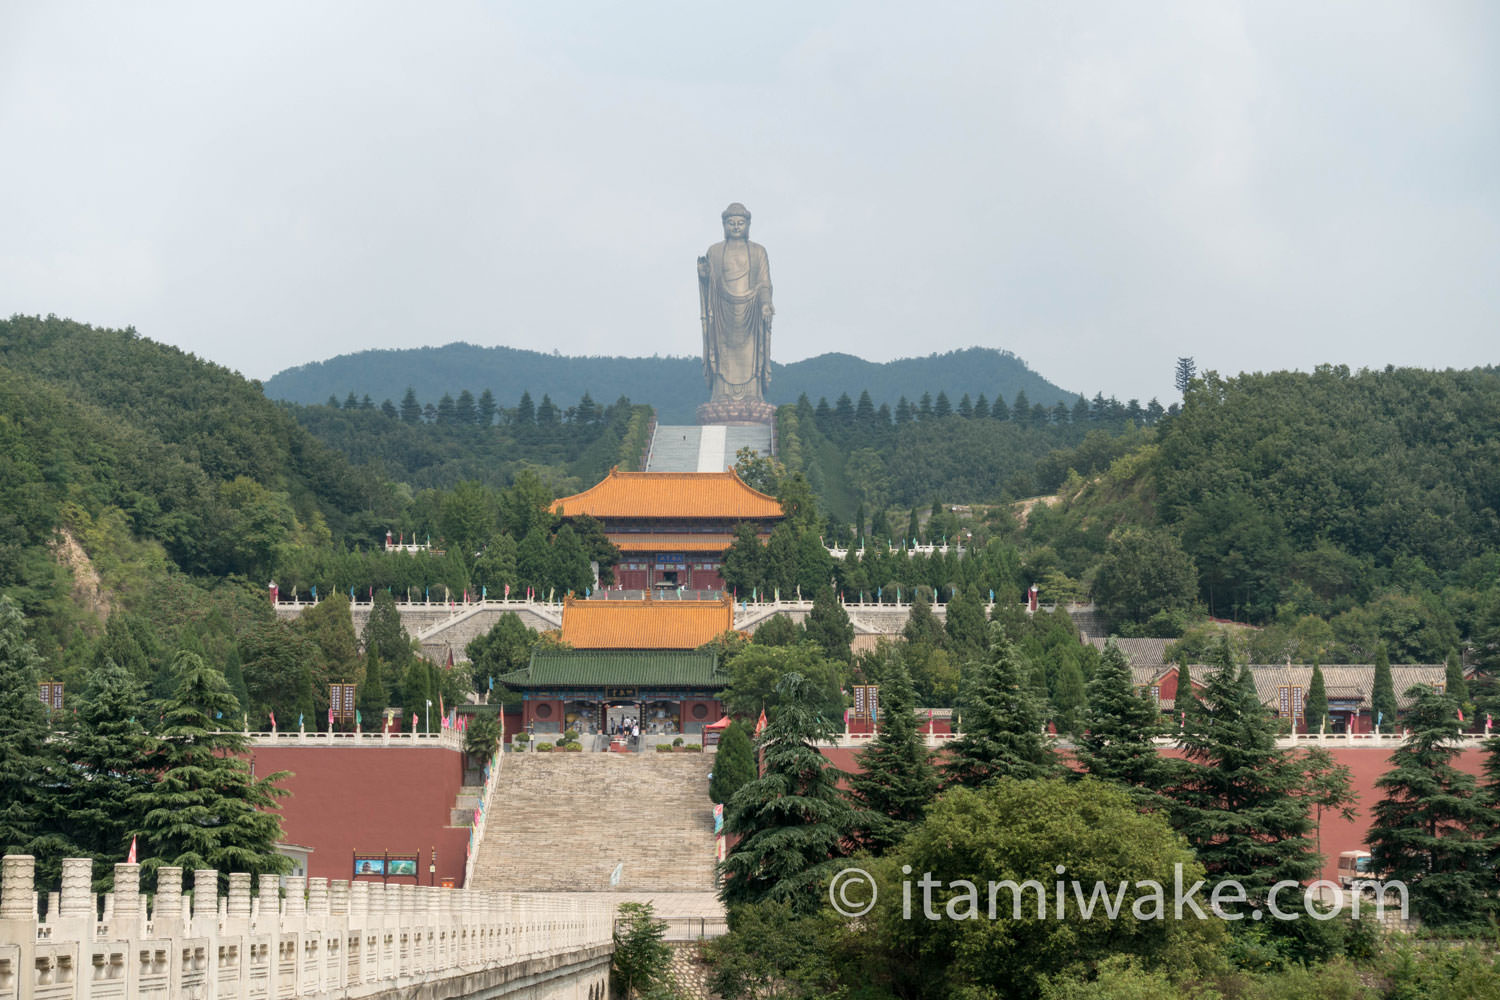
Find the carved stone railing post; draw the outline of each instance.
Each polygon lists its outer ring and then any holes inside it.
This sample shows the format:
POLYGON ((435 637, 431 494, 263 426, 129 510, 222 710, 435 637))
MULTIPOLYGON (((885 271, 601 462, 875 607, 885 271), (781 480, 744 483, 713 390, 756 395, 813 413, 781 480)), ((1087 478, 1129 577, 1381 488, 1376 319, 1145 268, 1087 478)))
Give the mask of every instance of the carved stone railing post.
POLYGON ((233 933, 246 933, 253 911, 251 889, 252 876, 247 873, 230 873, 229 878, 229 891, 226 906, 226 927, 233 927, 233 933))
POLYGON ((281 914, 279 878, 276 874, 264 873, 258 877, 258 889, 252 918, 263 925, 277 920, 281 914))
MULTIPOLYGON (((287 917, 303 917, 306 912, 306 888, 307 880, 305 876, 287 876, 286 895, 284 903, 284 912, 287 917)), ((262 881, 262 892, 265 892, 265 883, 262 881)))
POLYGON ((325 917, 330 914, 329 885, 329 880, 325 878, 309 878, 307 882, 307 912, 314 917, 325 917))
POLYGON ((327 883, 328 889, 328 906, 330 915, 341 916, 350 914, 350 883, 346 880, 334 880, 327 883))
POLYGON ((157 936, 174 936, 181 932, 183 921, 182 867, 167 866, 157 869, 157 889, 150 916, 153 932, 157 936))
POLYGON ((62 860, 61 889, 59 915, 65 918, 85 917, 91 920, 95 917, 95 899, 92 890, 92 861, 88 859, 70 859, 62 860))
POLYGON ((111 931, 116 937, 137 936, 142 932, 143 918, 140 891, 140 876, 141 868, 139 864, 117 863, 114 868, 113 908, 111 922, 111 931))
POLYGON ((35 857, 30 855, 5 855, 0 866, 0 920, 35 920, 37 915, 35 881, 35 857))
POLYGON ((364 918, 370 911, 369 883, 356 881, 349 883, 336 883, 336 885, 347 884, 349 913, 353 917, 364 918))

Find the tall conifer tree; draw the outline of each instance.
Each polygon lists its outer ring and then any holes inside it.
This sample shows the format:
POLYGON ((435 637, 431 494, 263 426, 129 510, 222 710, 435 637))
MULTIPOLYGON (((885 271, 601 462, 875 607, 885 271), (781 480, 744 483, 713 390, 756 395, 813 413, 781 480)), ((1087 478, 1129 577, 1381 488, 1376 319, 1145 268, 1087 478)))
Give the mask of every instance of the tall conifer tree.
POLYGON ((1076 755, 1087 774, 1121 785, 1141 804, 1158 807, 1162 804, 1161 791, 1169 782, 1170 762, 1159 753, 1153 739, 1164 732, 1160 710, 1152 699, 1136 694, 1125 655, 1111 642, 1106 648, 1087 688, 1088 704, 1084 718, 1083 733, 1078 740, 1076 755))
POLYGON ((849 779, 855 799, 871 812, 871 828, 861 834, 861 841, 878 856, 896 844, 924 815, 938 788, 938 778, 915 717, 914 694, 909 674, 897 650, 884 644, 879 672, 878 735, 857 757, 862 770, 849 779))
POLYGON ((1325 681, 1320 665, 1315 662, 1306 697, 1305 708, 1306 727, 1309 733, 1323 731, 1329 712, 1325 681))
POLYGON ((1273 883, 1284 880, 1302 881, 1311 877, 1318 867, 1307 836, 1311 829, 1306 801, 1297 796, 1304 772, 1290 750, 1277 748, 1277 723, 1243 681, 1227 641, 1222 637, 1213 653, 1214 672, 1205 689, 1203 713, 1186 728, 1180 741, 1189 762, 1173 792, 1172 821, 1196 851, 1211 876, 1239 879, 1252 902, 1264 900, 1273 883))
POLYGON ((763 774, 739 788, 726 808, 725 830, 741 838, 721 867, 726 876, 719 891, 725 903, 784 901, 800 912, 809 913, 827 901, 821 887, 851 848, 853 835, 867 824, 861 811, 853 808, 837 787, 842 773, 823 756, 817 745, 835 736, 836 726, 816 712, 814 696, 806 679, 796 672, 786 674, 776 688, 779 698, 758 744, 763 764, 763 774))
POLYGON ((177 687, 165 706, 156 763, 160 778, 132 798, 132 806, 141 816, 139 831, 142 864, 149 872, 164 864, 191 870, 213 868, 220 872, 283 873, 290 871, 291 861, 275 852, 274 846, 281 836, 281 821, 274 810, 276 798, 286 793, 277 787, 285 772, 254 778, 243 755, 248 744, 238 732, 219 729, 219 719, 237 705, 222 674, 191 652, 179 653, 171 664, 177 687))
POLYGON ((943 774, 947 781, 971 787, 980 787, 1007 777, 1030 779, 1057 775, 1060 766, 1043 732, 1043 709, 1027 685, 1021 656, 1000 625, 993 627, 989 655, 983 660, 972 664, 964 683, 961 735, 950 743, 943 774))
POLYGON ((1494 874, 1488 864, 1494 813, 1480 797, 1476 778, 1453 765, 1462 748, 1457 702, 1446 694, 1437 695, 1423 685, 1406 692, 1414 700, 1407 720, 1410 736, 1392 753, 1388 770, 1375 783, 1385 796, 1374 806, 1374 821, 1369 836, 1374 866, 1383 876, 1405 882, 1415 914, 1428 926, 1480 926, 1496 909, 1494 874))
POLYGON ((1372 711, 1375 723, 1383 733, 1397 732, 1397 702, 1389 659, 1386 646, 1383 642, 1377 648, 1373 681, 1372 702, 1372 711))

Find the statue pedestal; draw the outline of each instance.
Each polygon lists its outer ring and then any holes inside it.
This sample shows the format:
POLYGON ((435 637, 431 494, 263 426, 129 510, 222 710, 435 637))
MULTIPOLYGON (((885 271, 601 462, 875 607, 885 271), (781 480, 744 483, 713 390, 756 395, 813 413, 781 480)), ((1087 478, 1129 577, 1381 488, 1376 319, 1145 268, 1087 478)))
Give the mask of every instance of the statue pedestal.
POLYGON ((701 405, 696 409, 699 425, 755 426, 774 424, 776 406, 760 400, 722 400, 701 405))

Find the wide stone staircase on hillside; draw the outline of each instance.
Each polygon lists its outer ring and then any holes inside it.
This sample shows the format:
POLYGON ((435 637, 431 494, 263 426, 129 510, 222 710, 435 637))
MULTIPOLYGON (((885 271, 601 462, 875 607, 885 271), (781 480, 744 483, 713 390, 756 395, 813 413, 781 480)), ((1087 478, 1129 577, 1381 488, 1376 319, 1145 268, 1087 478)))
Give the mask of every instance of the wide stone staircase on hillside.
POLYGON ((505 754, 484 836, 479 847, 471 884, 476 888, 516 892, 712 892, 715 888, 715 837, 708 788, 714 753, 541 753, 505 754), (610 879, 618 865, 621 876, 613 886, 610 879))
POLYGON ((770 456, 772 448, 772 428, 768 425, 744 426, 710 425, 658 425, 653 438, 646 471, 679 472, 721 472, 735 464, 736 455, 741 448, 750 447, 762 456, 770 456))

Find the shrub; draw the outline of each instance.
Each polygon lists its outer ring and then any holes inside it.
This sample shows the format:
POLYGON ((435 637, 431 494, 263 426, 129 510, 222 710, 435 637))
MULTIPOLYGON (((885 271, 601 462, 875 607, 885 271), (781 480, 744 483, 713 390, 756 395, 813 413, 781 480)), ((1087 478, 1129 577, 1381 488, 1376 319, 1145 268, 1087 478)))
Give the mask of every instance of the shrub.
POLYGON ((679 736, 672 741, 672 746, 677 747, 684 745, 684 741, 683 737, 679 736))
POLYGON ((577 741, 579 737, 579 732, 575 729, 570 728, 563 733, 563 742, 567 743, 577 741))
POLYGON ((661 753, 667 753, 671 752, 673 748, 666 744, 657 744, 655 748, 656 752, 661 753))
POLYGON ((571 740, 563 743, 558 747, 559 750, 569 752, 581 752, 583 749, 581 743, 575 740, 571 740))
POLYGON ((686 752, 693 753, 699 753, 703 752, 703 748, 701 744, 688 744, 683 748, 686 752))
POLYGON ((536 745, 536 751, 541 752, 551 752, 553 749, 553 744, 549 742, 541 742, 536 745))

